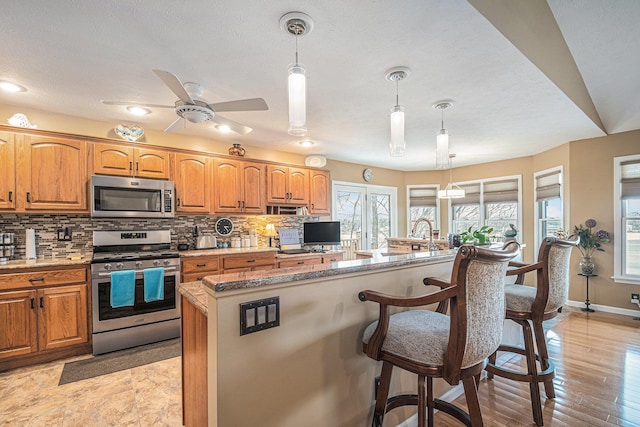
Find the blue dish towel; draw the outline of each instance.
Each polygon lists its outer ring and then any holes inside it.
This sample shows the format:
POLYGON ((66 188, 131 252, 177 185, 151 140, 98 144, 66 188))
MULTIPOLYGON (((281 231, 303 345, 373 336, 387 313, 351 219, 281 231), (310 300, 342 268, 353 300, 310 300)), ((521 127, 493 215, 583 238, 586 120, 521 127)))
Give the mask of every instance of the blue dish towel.
POLYGON ((164 299, 164 268, 161 267, 157 268, 143 269, 144 281, 144 298, 145 302, 155 301, 164 299))
POLYGON ((115 308, 134 305, 135 297, 135 270, 126 270, 124 271, 115 271, 111 273, 111 291, 110 298, 111 306, 115 308))

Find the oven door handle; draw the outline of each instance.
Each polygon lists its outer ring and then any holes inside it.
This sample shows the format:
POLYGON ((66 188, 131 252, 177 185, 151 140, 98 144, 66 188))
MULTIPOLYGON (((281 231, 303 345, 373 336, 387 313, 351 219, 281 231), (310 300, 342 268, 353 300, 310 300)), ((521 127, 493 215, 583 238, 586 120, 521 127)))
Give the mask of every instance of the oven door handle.
MULTIPOLYGON (((100 272, 99 271, 98 276, 110 276, 112 272, 100 272)), ((176 270, 179 268, 177 267, 166 267, 164 268, 165 272, 170 271, 176 270)), ((138 273, 140 273, 144 270, 139 270, 135 272, 138 273)))

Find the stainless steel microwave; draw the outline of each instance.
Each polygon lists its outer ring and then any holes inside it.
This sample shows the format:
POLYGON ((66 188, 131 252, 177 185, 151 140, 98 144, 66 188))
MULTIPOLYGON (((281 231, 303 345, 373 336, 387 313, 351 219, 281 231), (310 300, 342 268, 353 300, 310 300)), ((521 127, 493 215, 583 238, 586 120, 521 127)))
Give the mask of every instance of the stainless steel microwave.
POLYGON ((175 204, 174 199, 174 183, 169 181, 123 177, 99 176, 91 176, 91 217, 131 217, 154 218, 170 218, 174 217, 175 204))

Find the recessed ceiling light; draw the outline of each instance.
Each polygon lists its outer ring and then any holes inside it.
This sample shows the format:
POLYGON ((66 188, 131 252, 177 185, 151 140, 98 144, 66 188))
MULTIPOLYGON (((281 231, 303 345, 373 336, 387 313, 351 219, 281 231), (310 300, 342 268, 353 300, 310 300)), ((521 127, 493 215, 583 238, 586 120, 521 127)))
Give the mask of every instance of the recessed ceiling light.
POLYGON ((300 141, 299 144, 304 147, 309 147, 315 144, 314 143, 314 142, 310 140, 302 140, 304 141, 300 141))
POLYGON ((217 125, 216 128, 219 132, 223 133, 227 133, 231 132, 231 130, 229 126, 227 125, 217 125))
POLYGON ((13 93, 20 92, 25 92, 27 89, 24 87, 7 81, 1 80, 0 81, 0 89, 4 90, 4 91, 13 93))
POLYGON ((151 113, 151 110, 138 106, 126 106, 127 110, 132 114, 138 116, 143 116, 147 115, 151 113))

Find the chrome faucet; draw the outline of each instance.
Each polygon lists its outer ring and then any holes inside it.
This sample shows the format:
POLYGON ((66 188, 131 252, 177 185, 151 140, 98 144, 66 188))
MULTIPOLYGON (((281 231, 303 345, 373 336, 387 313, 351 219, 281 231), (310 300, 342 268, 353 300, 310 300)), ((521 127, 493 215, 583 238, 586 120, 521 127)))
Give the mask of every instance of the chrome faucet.
POLYGON ((430 251, 438 251, 439 249, 437 245, 433 241, 433 228, 432 223, 428 218, 422 217, 415 221, 414 226, 413 226, 409 237, 414 238, 418 237, 419 238, 425 239, 424 233, 420 236, 416 236, 416 231, 419 224, 425 222, 428 224, 429 230, 429 242, 427 248, 430 251))

